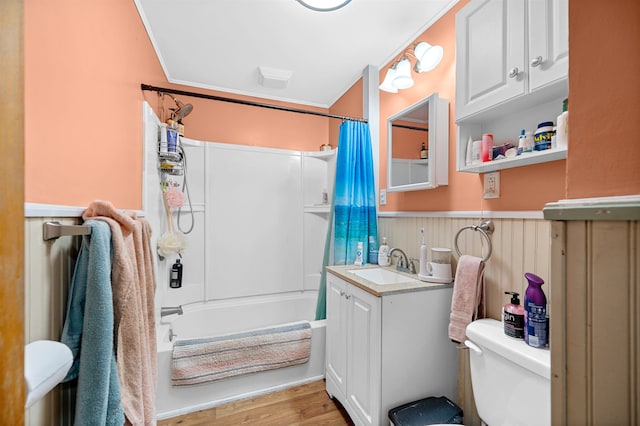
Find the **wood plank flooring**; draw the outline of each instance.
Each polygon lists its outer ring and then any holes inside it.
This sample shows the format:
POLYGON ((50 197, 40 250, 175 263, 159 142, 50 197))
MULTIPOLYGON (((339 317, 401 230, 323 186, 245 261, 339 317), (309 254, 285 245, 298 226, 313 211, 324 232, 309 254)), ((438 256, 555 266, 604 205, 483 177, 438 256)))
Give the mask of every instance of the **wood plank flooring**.
POLYGON ((164 420, 158 421, 158 426, 242 425, 243 424, 264 425, 354 425, 340 403, 329 398, 325 390, 325 381, 321 380, 304 385, 257 397, 234 402, 214 408, 164 420))

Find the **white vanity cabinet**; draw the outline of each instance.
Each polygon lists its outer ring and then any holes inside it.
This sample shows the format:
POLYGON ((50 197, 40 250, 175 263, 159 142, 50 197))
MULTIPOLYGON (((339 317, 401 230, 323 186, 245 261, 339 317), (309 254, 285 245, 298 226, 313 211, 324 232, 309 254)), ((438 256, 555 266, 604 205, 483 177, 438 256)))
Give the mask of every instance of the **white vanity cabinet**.
POLYGON ((392 292, 375 295, 330 272, 327 276, 326 390, 330 396, 340 401, 356 425, 375 425, 388 424, 388 411, 400 405, 430 396, 446 396, 455 401, 457 377, 457 355, 454 344, 449 340, 447 331, 452 291, 452 286, 439 286, 407 292, 392 292))
POLYGON ((554 149, 486 163, 471 165, 466 163, 468 140, 480 140, 483 133, 493 133, 495 146, 509 141, 517 146, 518 136, 523 129, 535 132, 538 122, 555 121, 562 110, 562 101, 568 96, 568 0, 472 0, 456 14, 456 121, 458 125, 457 148, 457 171, 481 173, 567 158, 567 149, 554 149))

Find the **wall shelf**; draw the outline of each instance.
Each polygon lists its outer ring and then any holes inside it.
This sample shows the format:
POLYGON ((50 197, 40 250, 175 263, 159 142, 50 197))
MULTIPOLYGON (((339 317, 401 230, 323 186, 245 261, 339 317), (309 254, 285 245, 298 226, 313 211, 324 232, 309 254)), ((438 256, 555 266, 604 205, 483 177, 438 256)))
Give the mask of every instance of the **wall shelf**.
POLYGON ((516 157, 501 159, 483 163, 475 164, 468 166, 461 167, 458 171, 473 173, 486 173, 505 169, 525 166, 547 162, 565 159, 567 158, 567 149, 565 148, 561 149, 557 148, 555 149, 526 153, 516 157))
POLYGON ((328 204, 315 204, 313 205, 305 205, 304 208, 304 212, 306 213, 327 214, 330 212, 330 205, 328 204))

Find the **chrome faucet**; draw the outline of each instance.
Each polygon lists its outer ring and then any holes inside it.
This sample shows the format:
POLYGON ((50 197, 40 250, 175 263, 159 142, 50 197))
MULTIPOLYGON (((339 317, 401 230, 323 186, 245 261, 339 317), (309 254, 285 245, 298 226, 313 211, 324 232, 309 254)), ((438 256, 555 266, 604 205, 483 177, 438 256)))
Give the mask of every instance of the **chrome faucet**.
POLYGON ((161 317, 162 317, 174 314, 182 315, 183 314, 183 310, 181 304, 180 306, 174 307, 161 307, 161 314, 160 312, 161 317))
POLYGON ((396 269, 399 271, 406 272, 413 274, 417 273, 416 272, 415 266, 412 259, 408 258, 407 255, 399 248, 395 247, 390 249, 388 256, 392 256, 395 251, 397 251, 401 254, 394 256, 398 258, 396 269))

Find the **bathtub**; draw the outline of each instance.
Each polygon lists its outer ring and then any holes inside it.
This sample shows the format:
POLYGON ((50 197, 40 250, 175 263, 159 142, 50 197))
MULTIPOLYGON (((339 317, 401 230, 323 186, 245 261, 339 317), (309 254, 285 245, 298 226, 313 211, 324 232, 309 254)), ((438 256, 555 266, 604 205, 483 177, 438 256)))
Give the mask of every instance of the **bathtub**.
POLYGON ((210 408, 233 401, 247 398, 323 379, 325 367, 325 334, 326 320, 314 321, 317 292, 300 293, 244 299, 240 301, 228 301, 201 303, 183 306, 184 315, 173 315, 162 318, 157 328, 158 358, 157 419, 160 420, 192 412, 210 408), (176 387, 171 385, 171 365, 173 344, 170 337, 175 335, 174 339, 215 336, 294 322, 301 320, 310 320, 312 332, 311 352, 309 362, 301 365, 238 376, 198 385, 176 387))

